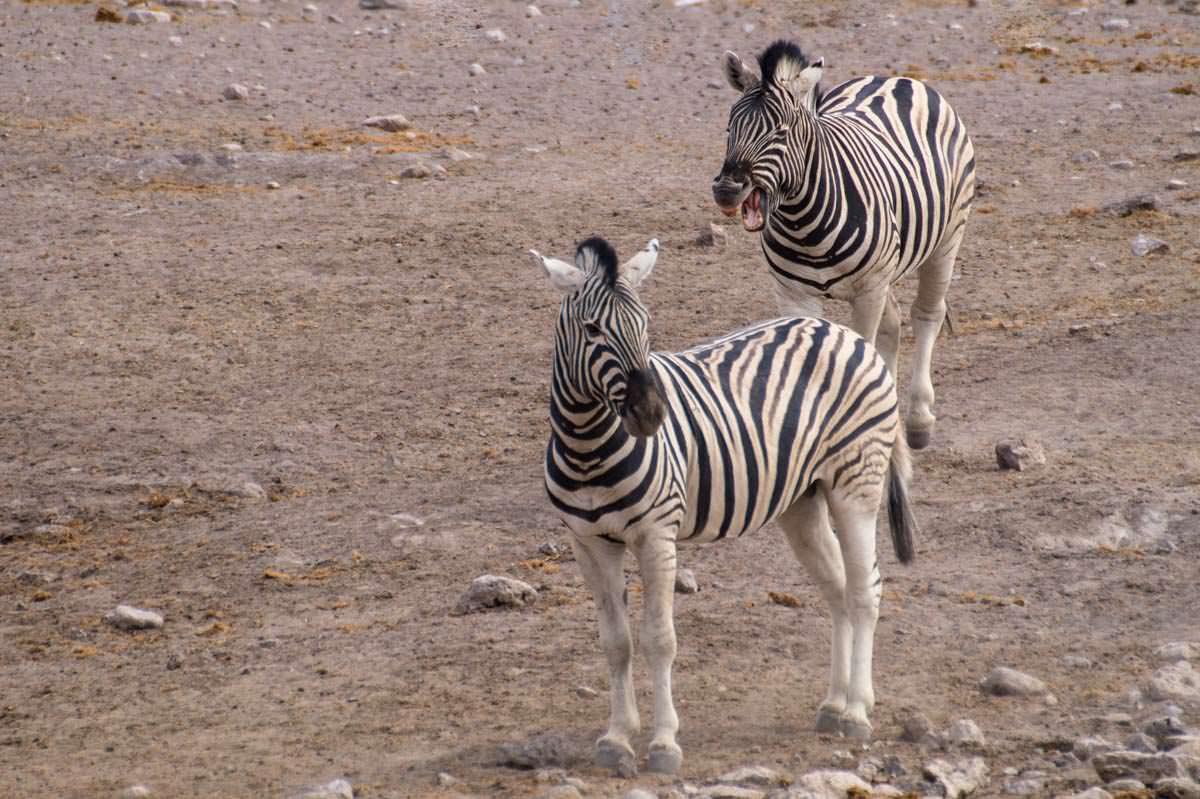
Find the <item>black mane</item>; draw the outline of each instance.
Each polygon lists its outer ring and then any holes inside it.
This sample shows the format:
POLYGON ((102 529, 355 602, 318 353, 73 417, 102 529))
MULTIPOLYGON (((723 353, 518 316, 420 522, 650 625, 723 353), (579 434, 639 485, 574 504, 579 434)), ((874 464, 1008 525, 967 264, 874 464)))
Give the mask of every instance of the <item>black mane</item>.
POLYGON ((782 39, 774 42, 758 56, 758 60, 761 76, 761 80, 764 85, 771 83, 780 62, 785 58, 793 59, 800 63, 802 69, 810 65, 810 59, 804 55, 800 47, 792 42, 782 39))
POLYGON ((578 245, 576 253, 577 257, 586 250, 591 250, 597 262, 604 271, 606 284, 610 287, 615 285, 619 272, 616 253, 613 247, 605 240, 598 236, 592 236, 578 245))

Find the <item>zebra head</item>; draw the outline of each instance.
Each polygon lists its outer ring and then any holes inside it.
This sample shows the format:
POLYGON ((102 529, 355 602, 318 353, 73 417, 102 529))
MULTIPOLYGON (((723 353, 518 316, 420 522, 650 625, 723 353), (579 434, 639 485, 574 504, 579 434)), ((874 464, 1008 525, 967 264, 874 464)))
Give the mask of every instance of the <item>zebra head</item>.
POLYGON ((758 57, 762 80, 733 52, 726 51, 722 57, 723 72, 730 85, 743 94, 732 106, 729 119, 725 161, 713 184, 714 200, 724 214, 731 217, 740 213, 744 229, 758 232, 781 201, 792 194, 800 183, 802 164, 797 158, 806 142, 796 138, 813 127, 807 123, 815 113, 823 60, 810 61, 794 43, 777 40, 758 57))
POLYGON ((648 312, 636 295, 636 289, 650 273, 657 258, 659 246, 657 238, 619 267, 614 249, 603 239, 595 236, 578 245, 574 265, 530 251, 536 263, 543 268, 553 284, 565 293, 556 330, 554 371, 557 384, 579 397, 602 403, 619 415, 627 432, 641 438, 654 436, 665 417, 666 409, 659 383, 649 361, 648 312))

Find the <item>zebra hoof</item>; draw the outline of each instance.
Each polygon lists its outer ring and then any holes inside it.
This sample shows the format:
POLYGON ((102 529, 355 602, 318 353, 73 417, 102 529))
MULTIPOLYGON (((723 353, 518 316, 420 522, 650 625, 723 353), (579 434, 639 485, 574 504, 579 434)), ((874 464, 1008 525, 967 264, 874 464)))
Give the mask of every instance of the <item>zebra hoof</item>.
POLYGON ((682 753, 678 746, 671 748, 665 746, 657 747, 652 746, 648 754, 647 770, 651 772, 669 775, 674 775, 678 773, 682 764, 682 753))
POLYGON ((595 761, 599 767, 611 770, 618 776, 624 778, 630 778, 637 775, 635 756, 632 749, 609 740, 602 740, 597 743, 595 755, 595 761))
POLYGON ((828 709, 823 708, 819 710, 815 727, 816 732, 820 734, 836 734, 840 733, 842 729, 841 714, 828 709))
POLYGON ((872 725, 868 722, 857 721, 850 719, 843 719, 842 724, 842 734, 847 738, 855 740, 866 741, 871 739, 873 731, 872 725))
POLYGON ((914 450, 920 450, 925 448, 929 445, 931 437, 931 430, 927 429, 923 430, 916 430, 911 428, 906 431, 906 435, 908 446, 914 450))

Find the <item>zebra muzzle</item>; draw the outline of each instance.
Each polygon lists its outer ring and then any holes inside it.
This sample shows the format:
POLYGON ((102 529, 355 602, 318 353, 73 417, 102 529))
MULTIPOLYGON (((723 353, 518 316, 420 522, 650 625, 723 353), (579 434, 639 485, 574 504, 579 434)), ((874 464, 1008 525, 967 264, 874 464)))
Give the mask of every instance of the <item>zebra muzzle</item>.
POLYGON ((626 396, 621 411, 621 418, 626 431, 635 436, 645 438, 653 436, 664 421, 666 413, 666 405, 653 372, 649 370, 638 369, 630 372, 627 382, 626 396))

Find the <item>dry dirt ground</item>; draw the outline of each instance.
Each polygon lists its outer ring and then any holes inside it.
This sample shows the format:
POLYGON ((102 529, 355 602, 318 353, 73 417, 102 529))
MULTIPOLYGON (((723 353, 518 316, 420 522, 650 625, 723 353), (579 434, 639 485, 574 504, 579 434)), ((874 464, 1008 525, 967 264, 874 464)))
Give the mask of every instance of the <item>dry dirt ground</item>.
MULTIPOLYGON (((958 335, 941 339, 935 357, 939 428, 917 462, 918 559, 902 569, 880 536, 886 593, 876 644, 876 740, 868 753, 809 730, 825 686, 829 629, 824 605, 772 527, 740 541, 681 552, 704 590, 678 599, 676 690, 689 784, 753 763, 792 773, 896 754, 914 786, 931 751, 897 741, 901 711, 916 707, 939 728, 972 717, 987 735, 988 797, 1004 793, 1004 769, 1044 771, 1043 796, 1096 783, 1094 771, 1058 752, 1086 733, 1122 740, 1153 707, 1138 699, 1161 642, 1200 637, 1200 267, 1200 137, 1200 18, 1160 2, 1075 6, 910 1, 886 6, 712 0, 696 5, 547 1, 533 20, 513 1, 479 7, 418 1, 405 11, 365 11, 347 0, 243 3, 234 13, 174 8, 171 22, 140 26, 95 22, 96 4, 8 0, 0 17, 0 796, 106 797, 142 782, 158 797, 277 797, 343 775, 367 798, 456 794, 528 796, 547 790, 531 773, 503 765, 500 746, 553 735, 564 767, 598 796, 681 785, 667 778, 614 779, 591 765, 587 751, 606 721, 606 680, 592 604, 573 563, 537 556, 539 544, 566 541, 541 487, 555 293, 524 256, 527 247, 565 256, 582 236, 601 232, 627 253, 657 235, 664 250, 646 291, 656 348, 679 348, 774 314, 774 295, 754 239, 734 226, 723 250, 696 241, 718 215, 710 197, 733 93, 718 80, 717 57, 727 47, 747 56, 785 35, 826 59, 826 82, 871 73, 923 76, 952 101, 973 132, 982 187, 950 296, 958 335), (469 581, 481 573, 511 574, 542 589, 532 609, 449 616, 469 581), (1010 665, 1044 678, 1058 702, 985 698, 978 683, 995 665, 1010 665), (1034 472, 999 472, 992 447, 1006 435, 1040 439, 1049 463, 1034 472), (162 631, 121 633, 101 620, 119 602, 157 610, 167 618, 162 631), (1147 191, 1160 207, 1121 218, 1102 206, 1147 191), (362 128, 364 117, 402 112, 415 135, 362 128), (1139 231, 1169 242, 1170 251, 1136 258, 1129 245, 1139 231), (443 178, 399 178, 415 161, 442 165, 443 178), (248 100, 221 99, 233 81, 250 87, 248 100), (796 608, 769 602, 768 591, 792 593, 796 608), (448 146, 478 156, 457 162, 438 154, 448 146), (439 770, 462 782, 438 788, 439 770)), ((644 664, 637 659, 641 702, 648 713, 644 664)))

